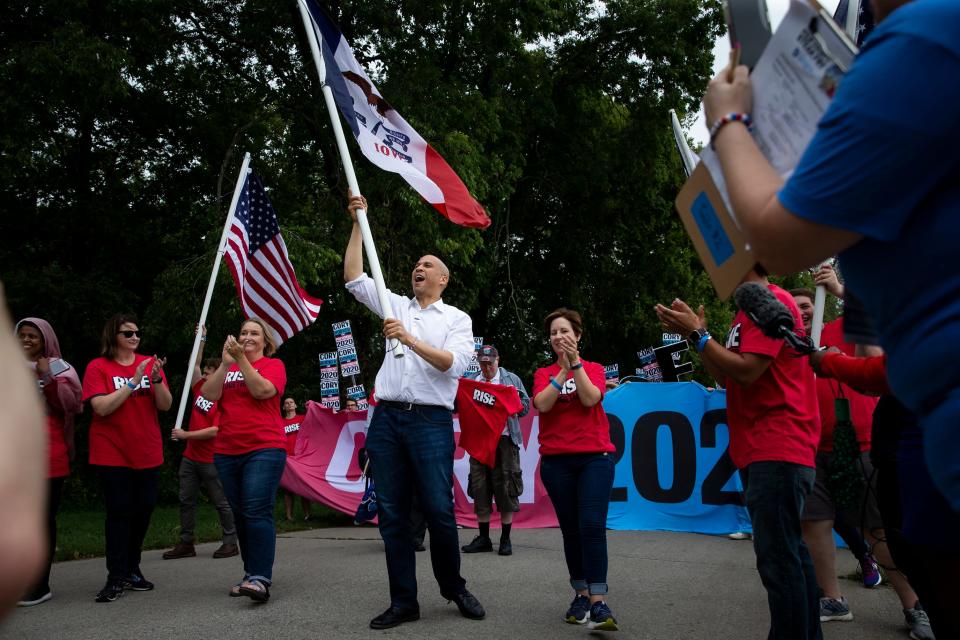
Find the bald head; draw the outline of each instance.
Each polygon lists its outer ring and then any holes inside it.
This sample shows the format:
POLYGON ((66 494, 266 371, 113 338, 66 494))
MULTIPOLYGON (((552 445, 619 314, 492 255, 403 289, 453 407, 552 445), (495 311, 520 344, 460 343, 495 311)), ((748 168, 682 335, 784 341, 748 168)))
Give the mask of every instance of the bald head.
POLYGON ((415 296, 423 306, 429 305, 440 298, 449 281, 449 269, 439 258, 433 255, 425 255, 418 260, 414 267, 412 274, 412 286, 415 296))

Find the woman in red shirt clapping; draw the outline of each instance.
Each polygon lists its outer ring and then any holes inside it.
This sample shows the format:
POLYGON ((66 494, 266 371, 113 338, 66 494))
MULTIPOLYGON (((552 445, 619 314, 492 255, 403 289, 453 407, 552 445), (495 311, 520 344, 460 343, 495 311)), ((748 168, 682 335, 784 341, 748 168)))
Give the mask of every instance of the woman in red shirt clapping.
POLYGON ((258 602, 265 602, 269 599, 276 542, 274 511, 278 486, 286 461, 286 439, 280 412, 280 399, 285 387, 286 373, 282 361, 269 357, 277 348, 271 329, 262 320, 252 317, 242 323, 238 337, 228 336, 224 345, 221 365, 203 384, 201 392, 206 399, 220 402, 220 430, 216 439, 214 462, 234 516, 244 568, 244 578, 230 590, 230 596, 246 596, 258 602))
POLYGON ((606 603, 608 559, 606 541, 606 520, 614 475, 613 446, 610 440, 608 420, 600 403, 605 390, 605 373, 601 365, 579 359, 579 343, 582 333, 582 319, 576 311, 560 308, 548 315, 545 320, 551 347, 557 358, 555 364, 536 370, 534 378, 534 405, 540 411, 539 436, 541 459, 541 479, 554 506, 562 533, 570 583, 576 593, 565 618, 567 622, 577 624, 589 623, 590 629, 612 631, 619 627, 606 603))
POLYGON ((167 411, 173 400, 162 369, 165 360, 136 353, 141 337, 136 317, 130 314, 118 314, 108 320, 102 333, 101 356, 88 364, 83 381, 83 400, 89 402, 94 414, 90 429, 90 464, 98 468, 102 480, 106 509, 106 561, 108 572, 107 584, 96 596, 96 602, 111 602, 123 595, 124 589, 151 591, 155 585, 144 578, 140 570, 141 549, 157 498, 160 466, 163 458, 158 411, 167 411))

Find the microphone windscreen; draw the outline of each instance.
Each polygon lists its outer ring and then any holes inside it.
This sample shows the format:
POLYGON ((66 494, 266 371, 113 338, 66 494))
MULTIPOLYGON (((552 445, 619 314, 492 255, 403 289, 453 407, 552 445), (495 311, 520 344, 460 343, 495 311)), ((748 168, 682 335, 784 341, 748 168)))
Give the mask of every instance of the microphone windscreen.
POLYGON ((783 338, 782 328, 792 331, 795 325, 794 317, 790 310, 764 285, 754 282, 750 282, 739 285, 734 294, 735 301, 739 308, 754 320, 764 335, 773 338, 783 338))

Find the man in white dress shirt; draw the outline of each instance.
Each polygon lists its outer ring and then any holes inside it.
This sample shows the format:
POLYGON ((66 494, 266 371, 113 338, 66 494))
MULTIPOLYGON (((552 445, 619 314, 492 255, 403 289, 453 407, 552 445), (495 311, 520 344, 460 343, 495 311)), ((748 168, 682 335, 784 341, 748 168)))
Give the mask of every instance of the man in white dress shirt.
POLYGON ((486 611, 465 586, 465 581, 460 575, 460 543, 455 519, 452 487, 454 443, 452 417, 458 381, 467 368, 474 351, 472 321, 468 315, 440 300, 449 280, 449 270, 437 256, 425 255, 415 264, 412 274, 413 299, 387 291, 393 311, 383 312, 372 279, 363 272, 363 245, 355 210, 367 207, 363 197, 352 197, 349 207, 354 223, 343 261, 346 287, 359 301, 384 320, 386 353, 375 383, 376 406, 366 439, 378 498, 378 526, 384 541, 391 596, 390 608, 369 622, 372 629, 387 629, 419 618, 416 576, 415 546, 410 525, 411 492, 415 487, 430 533, 431 564, 443 597, 455 602, 464 618, 483 619, 486 611), (391 349, 398 341, 404 346, 404 358, 395 358, 391 349))

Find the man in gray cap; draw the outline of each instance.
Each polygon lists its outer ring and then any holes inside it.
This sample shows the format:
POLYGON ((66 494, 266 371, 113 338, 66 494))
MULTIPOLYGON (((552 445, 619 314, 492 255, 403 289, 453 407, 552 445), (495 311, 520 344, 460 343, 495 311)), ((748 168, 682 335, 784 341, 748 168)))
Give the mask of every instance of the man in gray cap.
POLYGON ((498 553, 503 556, 513 555, 510 537, 513 513, 519 511, 519 498, 523 490, 519 451, 523 441, 518 419, 527 414, 530 408, 530 399, 519 376, 499 366, 499 353, 492 344, 481 347, 478 356, 480 372, 473 375, 473 379, 488 383, 516 387, 523 409, 517 414, 508 416, 496 451, 495 466, 491 468, 471 457, 468 490, 469 495, 474 501, 474 508, 478 522, 479 533, 471 543, 461 548, 464 553, 491 552, 493 548, 489 532, 494 498, 500 516, 502 529, 498 553))

